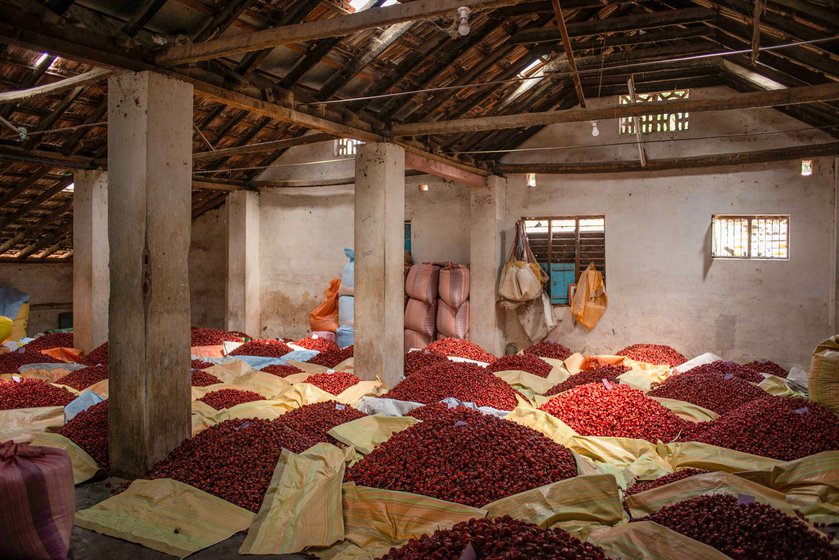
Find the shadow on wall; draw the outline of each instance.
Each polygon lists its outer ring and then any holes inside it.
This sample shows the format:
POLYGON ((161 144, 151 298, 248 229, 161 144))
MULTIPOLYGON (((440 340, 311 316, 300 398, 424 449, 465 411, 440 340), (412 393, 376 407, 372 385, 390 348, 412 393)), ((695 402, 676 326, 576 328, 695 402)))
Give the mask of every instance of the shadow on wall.
POLYGON ((703 245, 701 251, 702 251, 703 265, 703 280, 707 278, 711 268, 713 261, 711 254, 712 252, 712 230, 713 224, 709 223, 704 239, 703 245))

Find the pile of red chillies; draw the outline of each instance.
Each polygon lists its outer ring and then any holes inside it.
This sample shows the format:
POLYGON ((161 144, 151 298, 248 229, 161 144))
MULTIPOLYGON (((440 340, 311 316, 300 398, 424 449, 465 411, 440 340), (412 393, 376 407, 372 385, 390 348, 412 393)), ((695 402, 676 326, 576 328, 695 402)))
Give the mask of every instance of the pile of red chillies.
POLYGON ((208 428, 193 438, 186 440, 153 468, 148 478, 171 478, 193 486, 253 512, 259 510, 283 448, 299 454, 317 443, 280 424, 268 420, 252 418, 229 420, 208 428))
POLYGON ((251 338, 243 333, 226 331, 221 329, 211 328, 191 328, 191 346, 195 347, 206 346, 217 346, 221 345, 225 342, 242 342, 247 338, 251 338))
POLYGON ((573 354, 571 350, 563 345, 558 343, 546 341, 542 341, 524 350, 525 354, 535 355, 539 357, 555 359, 561 360, 565 360, 573 354))
POLYGON ((108 342, 105 342, 96 348, 80 360, 80 362, 86 365, 90 365, 90 366, 99 364, 106 365, 108 364, 108 342))
POLYGON ((495 372, 513 370, 524 371, 540 377, 545 378, 551 373, 553 366, 536 356, 525 354, 523 355, 509 355, 501 357, 490 363, 486 370, 490 372, 495 372))
POLYGON ((74 348, 74 335, 70 332, 58 332, 56 333, 47 333, 36 338, 22 347, 23 352, 41 353, 41 351, 56 348, 74 348))
POLYGON ((630 370, 628 367, 622 366, 607 365, 592 369, 579 372, 553 387, 544 394, 547 396, 553 396, 581 385, 601 382, 605 379, 614 384, 618 383, 618 376, 630 370))
POLYGON ((199 400, 217 410, 221 410, 241 404, 261 400, 265 400, 263 396, 252 391, 233 389, 219 389, 208 393, 199 400))
POLYGON ((748 368, 760 373, 764 373, 783 378, 787 378, 789 371, 778 364, 769 360, 757 360, 743 365, 748 368))
POLYGON ((0 410, 57 406, 65 406, 75 399, 76 395, 66 389, 38 379, 28 379, 24 378, 19 381, 0 381, 0 410))
POLYGON ((430 366, 446 362, 449 360, 446 357, 441 355, 429 352, 426 350, 407 352, 404 357, 404 376, 407 377, 417 372, 430 366))
POLYGON ((495 361, 496 357, 482 348, 478 345, 466 339, 448 338, 444 338, 433 342, 425 347, 425 350, 444 356, 450 356, 457 357, 488 363, 495 361))
POLYGON ((555 416, 567 424, 580 435, 589 436, 620 437, 642 439, 653 442, 659 441, 668 442, 676 439, 689 423, 679 417, 672 411, 648 397, 641 391, 626 385, 618 385, 600 382, 579 386, 559 394, 539 408, 555 416))
POLYGON ((721 414, 729 412, 744 404, 766 396, 766 392, 747 381, 729 374, 724 374, 714 371, 695 372, 691 370, 684 374, 672 376, 649 392, 648 396, 674 399, 689 402, 721 414))
POLYGON ((734 377, 748 382, 757 383, 763 381, 764 377, 755 370, 741 365, 731 361, 724 361, 720 360, 695 367, 679 375, 693 375, 705 373, 714 373, 723 376, 734 377))
POLYGON ((659 365, 666 365, 670 367, 675 367, 682 364, 687 361, 684 355, 683 355, 671 347, 665 345, 643 344, 636 344, 624 348, 616 353, 616 355, 623 356, 636 361, 659 365))
POLYGON ((684 441, 697 441, 743 452, 786 461, 793 460, 825 451, 839 449, 839 416, 819 404, 798 397, 784 397, 767 395, 743 405, 710 422, 692 423, 680 438, 684 441))
POLYGON ((321 352, 340 352, 340 349, 336 343, 321 337, 315 338, 307 337, 298 340, 294 342, 295 345, 306 349, 321 352))
POLYGON ((191 362, 191 369, 205 369, 213 366, 215 364, 201 360, 197 359, 193 359, 191 362))
POLYGON ((695 497, 658 510, 649 519, 693 539, 711 546, 735 560, 834 560, 839 558, 839 550, 832 546, 829 538, 809 529, 807 524, 800 519, 792 517, 766 504, 757 502, 741 503, 735 495, 715 494, 695 497))
POLYGON ((688 478, 696 475, 708 473, 706 470, 691 468, 687 468, 660 477, 654 480, 648 481, 640 481, 636 482, 625 491, 625 495, 628 496, 663 486, 667 484, 688 478))
POLYGON ((581 541, 560 528, 544 529, 534 524, 504 516, 496 518, 481 518, 459 523, 448 529, 439 529, 432 534, 411 540, 400 548, 393 548, 380 560, 427 560, 431 559, 472 560, 482 559, 499 560, 505 559, 560 560, 608 560, 602 548, 581 541))
POLYGON ((287 377, 298 373, 302 373, 302 370, 294 366, 288 365, 270 365, 261 369, 260 371, 274 375, 280 377, 287 377))
POLYGON ((39 363, 61 363, 61 361, 46 355, 39 352, 22 352, 19 350, 17 351, 4 354, 0 354, 0 373, 17 373, 20 367, 24 365, 39 363))
POLYGON ((194 369, 191 373, 191 386, 196 387, 203 387, 216 384, 221 383, 221 380, 215 376, 202 370, 194 369))
POLYGON ((105 400, 81 412, 61 428, 58 433, 68 438, 90 455, 100 467, 107 468, 109 463, 108 400, 105 400))
POLYGON ((350 373, 344 372, 335 372, 333 373, 321 373, 312 375, 307 378, 306 382, 334 395, 338 395, 347 389, 355 385, 361 381, 358 377, 350 373))
POLYGON ((432 404, 449 397, 455 398, 465 402, 471 402, 481 407, 490 407, 502 410, 512 410, 517 406, 516 392, 509 384, 477 365, 468 363, 457 363, 448 361, 422 370, 404 379, 382 397, 425 404, 432 404))
POLYGON ((281 341, 268 339, 269 340, 252 340, 245 343, 234 350, 228 355, 235 356, 258 356, 279 358, 292 351, 290 347, 281 341))
POLYGON ((364 486, 410 492, 477 507, 517 493, 577 475, 576 461, 570 451, 538 432, 524 426, 462 407, 440 411, 436 415, 394 435, 347 471, 346 479, 364 486))
POLYGON ((273 422, 283 425, 296 432, 308 439, 317 442, 325 442, 337 445, 338 441, 328 435, 328 431, 337 426, 364 417, 365 414, 348 405, 341 404, 335 401, 328 401, 303 406, 292 410, 284 414, 273 422))
POLYGON ((81 391, 88 387, 108 378, 108 369, 107 365, 99 365, 95 366, 89 366, 79 370, 75 370, 55 382, 56 384, 65 385, 81 391))

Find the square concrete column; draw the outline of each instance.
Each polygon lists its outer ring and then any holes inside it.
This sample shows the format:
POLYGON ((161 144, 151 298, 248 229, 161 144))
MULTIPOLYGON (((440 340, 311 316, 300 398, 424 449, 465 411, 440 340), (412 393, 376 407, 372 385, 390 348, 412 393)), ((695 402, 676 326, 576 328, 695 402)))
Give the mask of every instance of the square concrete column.
POLYGON ((108 339, 109 264, 108 221, 108 175, 106 171, 82 170, 74 172, 73 215, 73 311, 74 347, 88 353, 108 339))
POLYGON ((502 249, 499 235, 503 205, 500 201, 506 186, 506 179, 490 175, 487 188, 471 188, 470 242, 470 339, 495 355, 503 355, 504 349, 503 335, 501 329, 501 313, 496 304, 497 284, 502 258, 502 249))
POLYGON ((226 329, 245 332, 254 337, 260 337, 260 294, 259 271, 260 217, 260 198, 258 192, 248 191, 237 191, 229 194, 227 199, 228 221, 228 259, 226 329))
POLYGON ((404 259, 405 155, 402 147, 386 143, 369 143, 359 147, 356 158, 355 187, 355 311, 354 318, 355 340, 355 373, 365 380, 380 376, 388 386, 392 387, 401 380, 403 371, 404 311, 404 259))
POLYGON ((109 331, 109 404, 110 465, 114 474, 131 478, 145 475, 149 469, 191 434, 190 353, 190 309, 188 268, 191 222, 192 85, 154 73, 122 73, 108 79, 108 130, 110 282, 109 331))

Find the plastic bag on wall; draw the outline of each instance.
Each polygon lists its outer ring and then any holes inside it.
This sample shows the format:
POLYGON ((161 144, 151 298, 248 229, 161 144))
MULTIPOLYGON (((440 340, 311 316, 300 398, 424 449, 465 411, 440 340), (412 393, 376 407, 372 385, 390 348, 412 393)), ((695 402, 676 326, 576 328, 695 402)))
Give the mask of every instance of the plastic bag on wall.
POLYGON ((578 282, 577 291, 573 299, 571 307, 571 314, 579 324, 583 324, 591 331, 606 311, 608 300, 605 290, 606 289, 601 272, 597 270, 594 264, 590 264, 586 270, 582 273, 578 282))
POLYGON ((540 298, 527 302, 516 309, 516 315, 522 329, 530 341, 534 343, 543 340, 551 330, 556 327, 557 323, 556 319, 553 314, 553 309, 550 302, 550 298, 543 291, 540 298))

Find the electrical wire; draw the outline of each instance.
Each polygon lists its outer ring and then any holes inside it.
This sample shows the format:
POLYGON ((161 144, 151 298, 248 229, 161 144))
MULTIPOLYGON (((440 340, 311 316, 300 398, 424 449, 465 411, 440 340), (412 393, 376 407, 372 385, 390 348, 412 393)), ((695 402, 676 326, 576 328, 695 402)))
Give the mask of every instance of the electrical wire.
MULTIPOLYGON (((550 78, 571 77, 571 72, 558 72, 556 73, 547 73, 541 76, 520 77, 503 80, 497 80, 459 85, 444 86, 350 98, 311 102, 298 104, 302 106, 325 105, 347 103, 403 96, 456 90, 493 85, 502 85, 532 80, 540 80, 550 78)), ((601 73, 605 70, 617 70, 669 63, 725 57, 752 53, 752 48, 736 50, 685 56, 662 60, 657 60, 622 64, 597 68, 579 70, 577 74, 586 75, 601 73)), ((779 45, 760 47, 758 51, 769 51, 800 46, 816 44, 838 40, 839 36, 829 37, 789 43, 779 45)))

